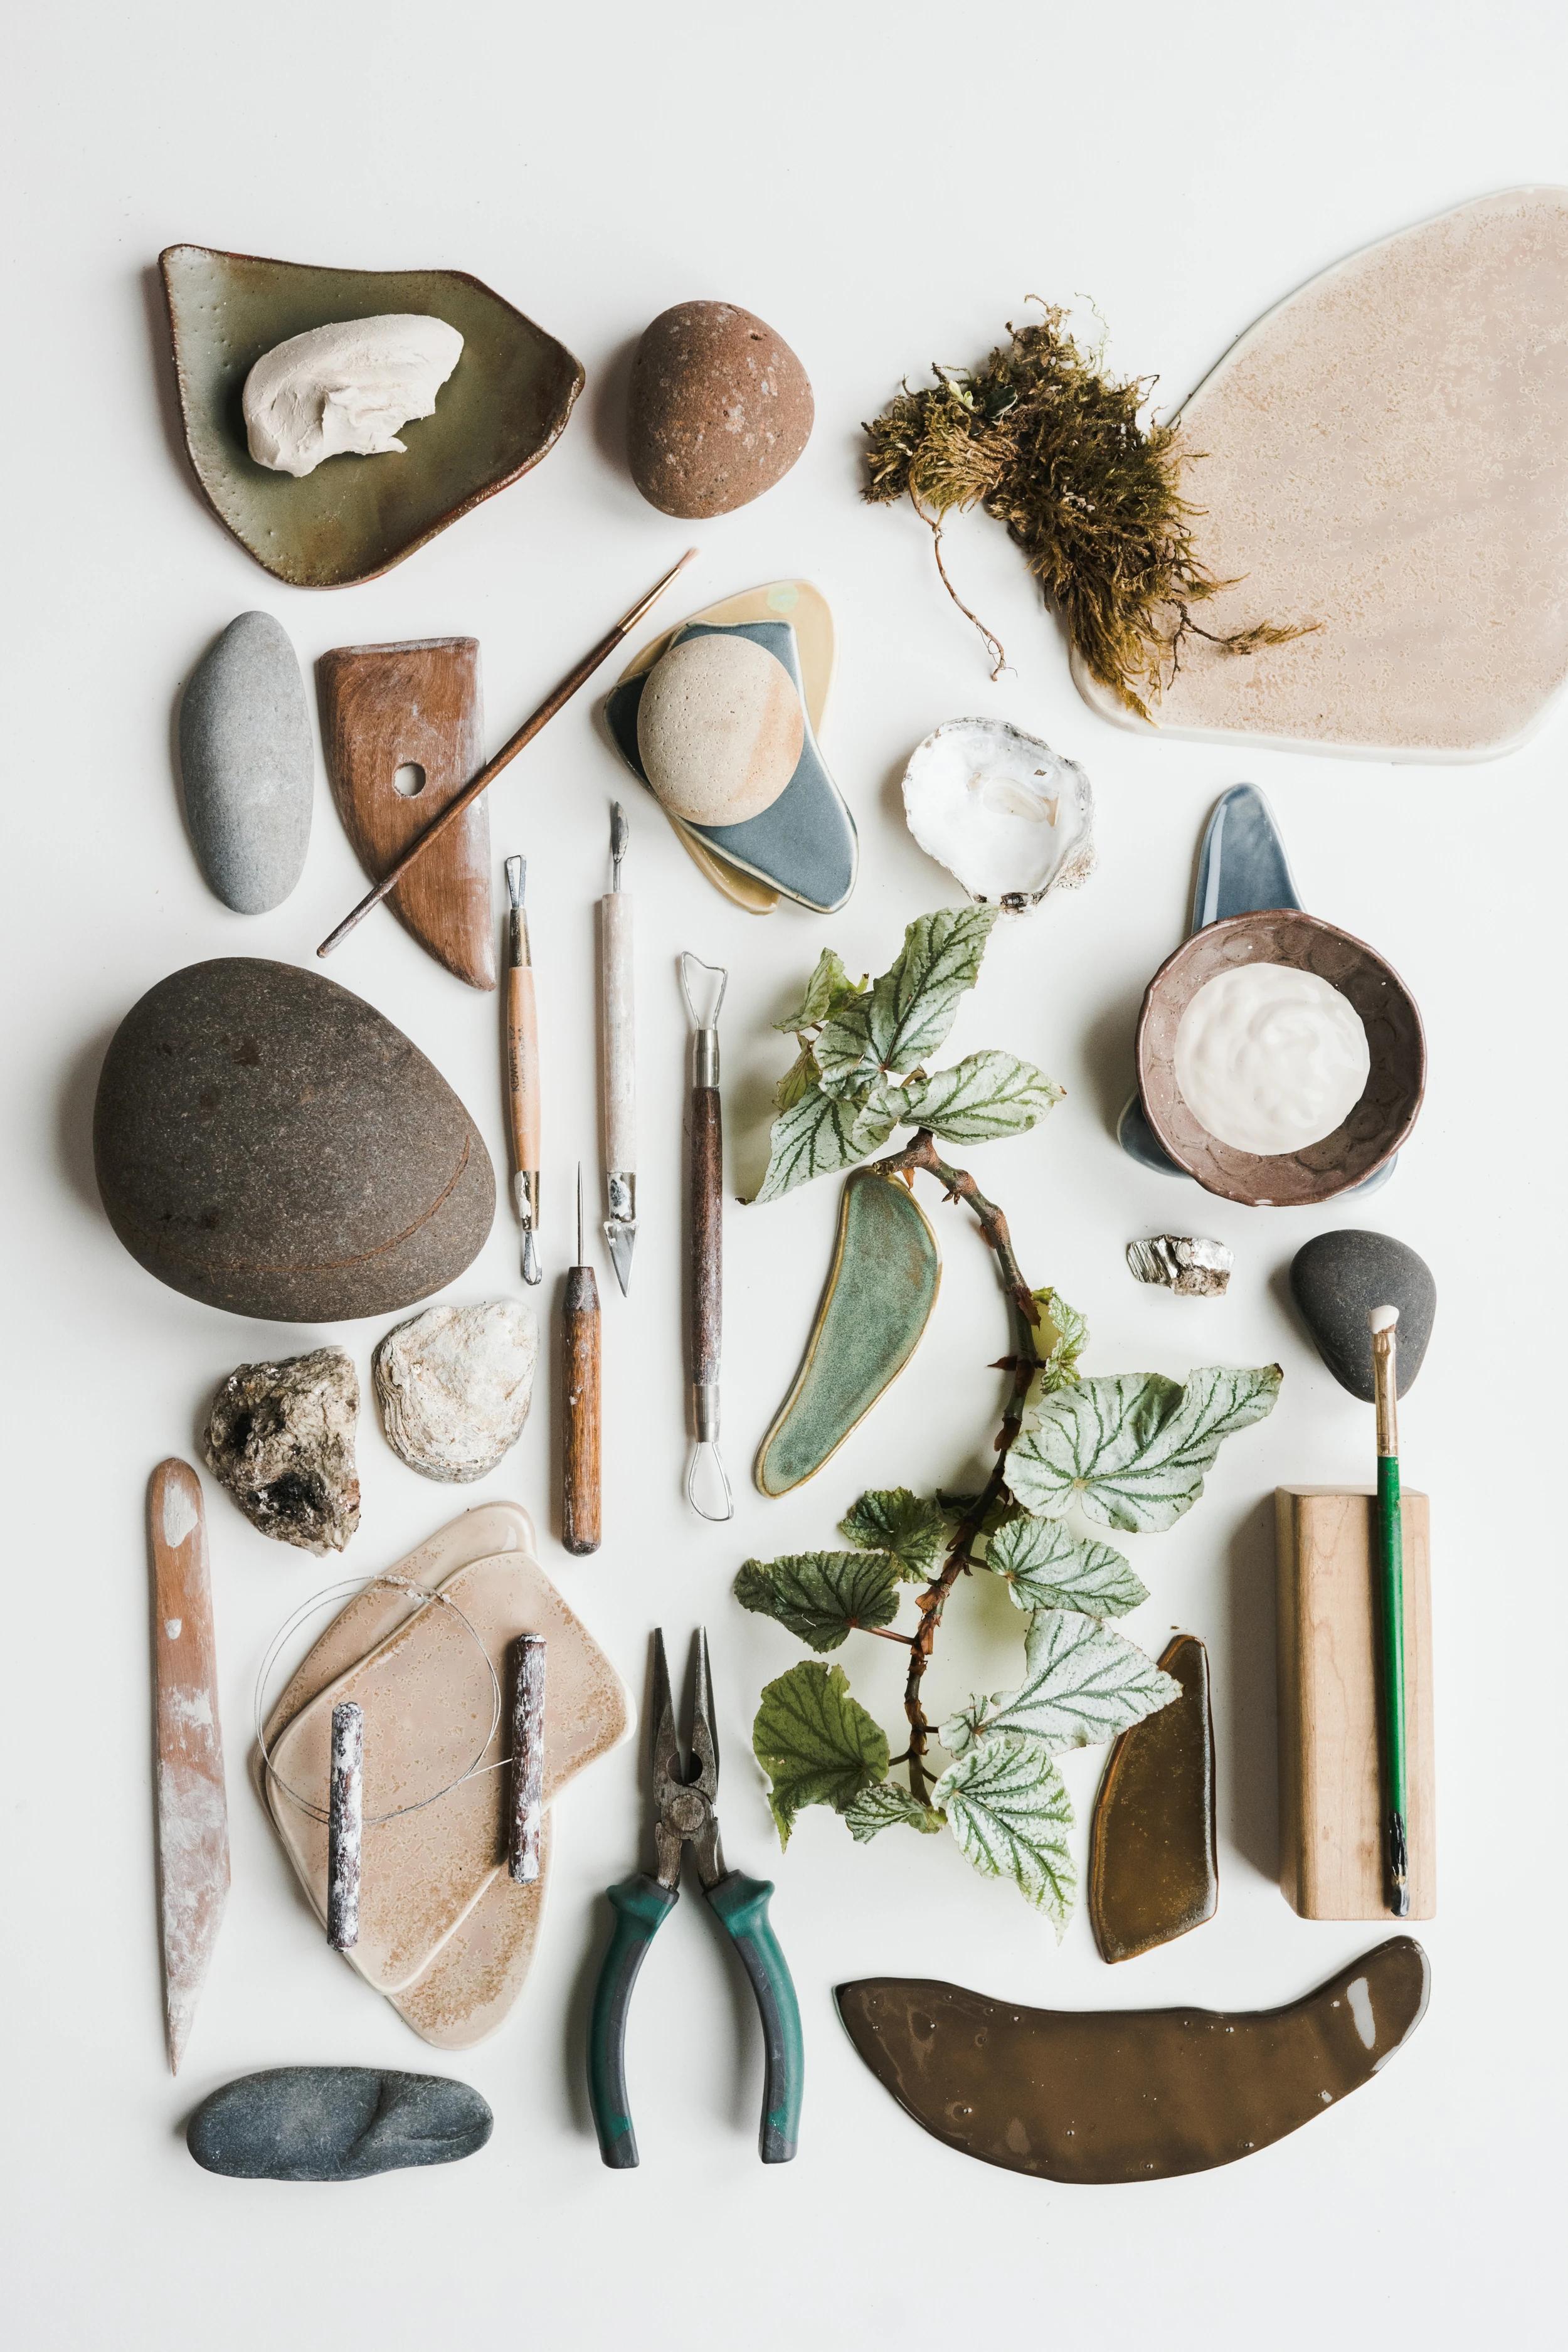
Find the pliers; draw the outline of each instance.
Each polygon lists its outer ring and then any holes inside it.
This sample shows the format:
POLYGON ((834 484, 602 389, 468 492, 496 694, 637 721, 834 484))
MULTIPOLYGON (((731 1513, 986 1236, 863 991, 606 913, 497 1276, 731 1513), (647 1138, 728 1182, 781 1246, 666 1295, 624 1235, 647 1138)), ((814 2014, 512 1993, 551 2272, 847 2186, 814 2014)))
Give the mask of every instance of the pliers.
POLYGON ((756 1998, 763 2032, 766 2074, 759 2155, 764 2163, 786 2162, 795 2156, 803 2078, 803 2046, 798 2004, 788 1968, 767 1918, 773 1885, 725 1868, 715 1810, 719 1760, 706 1634, 700 1630, 695 1638, 695 1675, 689 1740, 693 1761, 689 1770, 679 1740, 662 1631, 654 1633, 651 1763, 656 1872, 637 1874, 606 1890, 616 1920, 594 1996, 588 2048, 590 2099, 604 2163, 615 2168, 635 2168, 639 2160, 627 2100, 624 2063, 626 2024, 632 1989, 652 1938, 679 1899, 682 1850, 689 1844, 704 1894, 738 1950, 756 1998))

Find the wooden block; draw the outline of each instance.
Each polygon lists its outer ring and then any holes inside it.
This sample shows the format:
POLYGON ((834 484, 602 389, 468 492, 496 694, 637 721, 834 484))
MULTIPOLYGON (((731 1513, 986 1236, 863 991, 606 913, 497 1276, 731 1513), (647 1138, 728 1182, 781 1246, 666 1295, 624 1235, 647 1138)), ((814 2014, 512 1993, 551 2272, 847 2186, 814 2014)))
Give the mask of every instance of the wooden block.
MULTIPOLYGON (((1371 1491, 1291 1486, 1276 1490, 1281 1888, 1298 1913, 1310 1918, 1372 1920, 1386 1919, 1381 1829, 1384 1810, 1378 1751, 1373 1599, 1374 1499, 1371 1491)), ((1403 1518, 1410 1917, 1428 1919, 1436 1911, 1436 1843, 1428 1505, 1425 1494, 1404 1494, 1403 1518)))

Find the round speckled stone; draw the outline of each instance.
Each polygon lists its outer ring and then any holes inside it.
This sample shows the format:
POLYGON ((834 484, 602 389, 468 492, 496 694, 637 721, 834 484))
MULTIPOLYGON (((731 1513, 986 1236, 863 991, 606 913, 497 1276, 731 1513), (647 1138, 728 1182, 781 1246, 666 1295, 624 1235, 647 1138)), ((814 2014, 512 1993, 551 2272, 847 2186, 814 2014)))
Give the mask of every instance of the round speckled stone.
POLYGON ((374 1007, 319 974, 260 959, 232 958, 190 966, 163 980, 131 1010, 111 1041, 99 1084, 94 1123, 95 1172, 110 1223, 143 1267, 178 1291, 233 1312, 279 1321, 325 1322, 395 1311, 430 1296, 465 1269, 487 1238, 494 1214, 494 1176, 483 1141, 460 1101, 426 1056, 374 1007))
POLYGON ((211 888, 228 907, 241 913, 264 913, 288 898, 301 875, 310 840, 313 777, 313 751, 304 682, 289 637, 270 614, 248 611, 233 620, 201 660, 185 688, 179 716, 180 767, 188 825, 199 862, 211 888))
POLYGON ((742 507, 773 487, 794 465, 808 441, 816 415, 810 383, 795 353, 765 322, 748 311, 724 302, 691 301, 675 306, 652 320, 641 338, 631 371, 627 451, 633 478, 643 496, 662 511, 681 518, 707 519, 742 507))
POLYGON ((765 646, 738 635, 713 633, 681 639, 661 657, 647 679, 637 711, 637 751, 651 787, 666 811, 690 823, 710 825, 736 824, 761 814, 776 801, 795 772, 804 744, 805 720, 800 697, 791 675, 765 646))
POLYGON ((391 2170, 454 2162, 482 2148, 491 2135, 494 2118, 488 2104, 473 2087, 449 2078, 361 2067, 303 2065, 269 2070, 237 2079, 211 2094, 193 2113, 185 2128, 188 2152, 205 2170, 228 2177, 318 2182, 359 2179, 391 2170))
POLYGON ((1344 1228, 1315 1236, 1298 1252, 1290 1265, 1289 1283, 1295 1303, 1331 1372, 1352 1394, 1369 1403, 1374 1399, 1369 1312, 1379 1305, 1391 1305, 1398 1308, 1396 1370, 1398 1392, 1403 1395, 1419 1373, 1433 1327, 1436 1302, 1436 1282, 1425 1261, 1411 1248, 1386 1234, 1344 1228))

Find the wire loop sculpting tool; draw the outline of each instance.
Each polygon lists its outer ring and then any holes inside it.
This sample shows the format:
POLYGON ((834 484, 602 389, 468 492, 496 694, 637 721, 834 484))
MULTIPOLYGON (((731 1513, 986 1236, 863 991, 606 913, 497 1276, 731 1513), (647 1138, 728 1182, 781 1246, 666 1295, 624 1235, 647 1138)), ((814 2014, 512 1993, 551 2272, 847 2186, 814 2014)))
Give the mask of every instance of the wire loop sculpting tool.
POLYGON ((589 2030, 589 2091, 603 2160, 610 2168, 635 2168, 639 2160, 625 2082, 625 2036, 631 1994, 649 1944, 679 1898, 682 1853, 689 1845, 704 1895, 740 1954, 758 2005, 765 2048, 765 2091, 758 2151, 763 2163, 787 2162, 796 2154, 805 2057, 798 2004, 789 1969, 767 1918, 773 1884, 725 1870, 716 1812, 719 1758, 706 1634, 695 1635, 695 1675, 689 1739, 692 1765, 687 1766, 677 1732, 663 1632, 654 1633, 651 1768, 656 1867, 609 1888, 615 1926, 595 1987, 589 2030))
POLYGON ((622 889, 621 871, 630 835, 622 804, 612 803, 610 835, 612 877, 610 891, 599 899, 601 1074, 607 1215, 603 1228, 621 1292, 626 1294, 637 1232, 636 1187, 635 977, 631 898, 622 889))
POLYGON ((521 1270, 524 1281, 534 1286, 542 1280, 537 1239, 540 1213, 541 1097, 536 1003, 525 900, 527 865, 522 856, 510 856, 504 863, 510 901, 506 982, 503 994, 509 1137, 511 1148, 514 1205, 521 1230, 521 1270))
POLYGON ((695 1034, 688 1138, 688 1224, 689 1258, 689 1369, 695 1436, 685 1484, 686 1499, 697 1515, 719 1524, 733 1517, 733 1499, 719 1450, 722 1258, 722 1133, 717 1023, 727 986, 728 972, 688 952, 680 958, 681 986, 695 1034), (708 1005, 700 1014, 693 999, 693 972, 707 975, 708 1005))

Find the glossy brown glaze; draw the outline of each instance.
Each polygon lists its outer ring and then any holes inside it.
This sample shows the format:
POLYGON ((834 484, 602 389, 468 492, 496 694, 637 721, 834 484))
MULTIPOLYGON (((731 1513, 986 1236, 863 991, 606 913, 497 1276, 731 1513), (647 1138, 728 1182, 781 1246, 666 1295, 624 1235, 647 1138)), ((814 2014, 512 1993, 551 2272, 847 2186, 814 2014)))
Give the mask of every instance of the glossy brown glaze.
POLYGON ((1186 1932, 1214 1916, 1218 1904, 1213 1732, 1206 1650, 1197 1637, 1183 1634, 1171 1641, 1158 1663, 1181 1685, 1181 1698, 1123 1732, 1111 1750, 1093 1811, 1089 1913, 1101 1956, 1110 1963, 1138 1956, 1186 1932))
POLYGON ((962 2153, 1031 2176, 1089 2185, 1170 2177, 1226 2165, 1273 2143, 1333 2105, 1376 2073, 1421 2021, 1428 1997, 1429 1966, 1419 1944, 1400 1936, 1369 1952, 1300 2000, 1275 2011, 1226 2013, 1194 2008, 1065 2011, 1026 2009, 941 1981, 873 1978, 837 1987, 835 1998, 852 2041, 879 2080, 923 2128, 962 2153))

